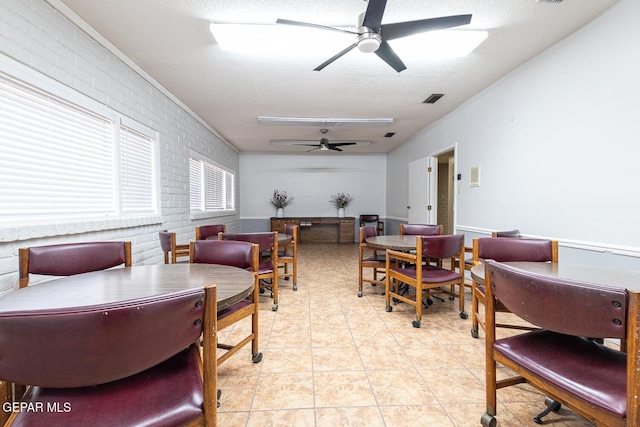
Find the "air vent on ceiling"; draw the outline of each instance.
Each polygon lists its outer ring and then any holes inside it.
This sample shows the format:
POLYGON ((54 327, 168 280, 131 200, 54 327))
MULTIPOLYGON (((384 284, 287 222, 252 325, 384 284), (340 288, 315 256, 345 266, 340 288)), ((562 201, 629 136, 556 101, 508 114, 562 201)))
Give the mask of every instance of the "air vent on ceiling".
POLYGON ((540 3, 560 3, 564 0, 538 0, 535 2, 540 3))
POLYGON ((395 132, 389 132, 385 134, 384 137, 389 138, 393 137, 395 134, 395 132))
POLYGON ((428 98, 423 101, 423 103, 432 104, 436 103, 438 100, 444 96, 444 94, 431 94, 428 98))

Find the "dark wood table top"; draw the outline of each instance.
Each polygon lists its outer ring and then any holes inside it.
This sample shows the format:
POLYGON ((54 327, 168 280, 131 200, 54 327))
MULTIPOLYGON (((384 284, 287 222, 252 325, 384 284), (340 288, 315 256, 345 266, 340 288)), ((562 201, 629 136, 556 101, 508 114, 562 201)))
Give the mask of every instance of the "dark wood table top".
MULTIPOLYGON (((284 244, 288 243, 292 241, 292 235, 283 233, 278 233, 278 244, 284 244)), ((218 240, 218 236, 210 236, 205 239, 207 240, 218 240)))
MULTIPOLYGON (((526 262, 506 262, 503 264, 528 272, 536 274, 551 276, 593 284, 623 288, 635 293, 640 292, 640 272, 603 267, 562 263, 526 262)), ((471 268, 471 275, 473 280, 480 284, 484 284, 484 263, 471 268)))
POLYGON ((201 288, 209 284, 217 284, 217 298, 218 310, 224 309, 249 296, 254 288, 254 276, 251 272, 234 267, 221 265, 180 263, 125 267, 56 278, 31 285, 25 288, 19 289, 0 297, 0 312, 78 307, 97 305, 159 295, 194 288, 201 288))
POLYGON ((416 248, 416 235, 382 235, 380 236, 374 236, 366 239, 366 243, 370 246, 377 249, 390 249, 403 251, 407 251, 416 248))

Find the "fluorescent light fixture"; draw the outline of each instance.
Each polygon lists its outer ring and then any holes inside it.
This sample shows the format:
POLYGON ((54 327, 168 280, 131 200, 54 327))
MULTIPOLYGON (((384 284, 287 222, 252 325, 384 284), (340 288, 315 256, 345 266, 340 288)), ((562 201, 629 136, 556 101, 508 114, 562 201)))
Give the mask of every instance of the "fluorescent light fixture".
POLYGON ((480 45, 488 36, 488 31, 460 30, 442 30, 418 34, 403 38, 394 40, 388 42, 400 57, 433 59, 442 58, 465 57, 480 45))
POLYGON ((287 25, 265 24, 247 24, 211 23, 210 30, 221 50, 226 51, 259 54, 272 56, 277 55, 290 55, 294 53, 298 55, 308 53, 317 56, 331 56, 342 50, 354 41, 354 36, 344 33, 323 30, 307 27, 299 27, 287 25))
MULTIPOLYGON (((320 145, 320 140, 299 140, 301 141, 293 140, 279 140, 271 139, 269 144, 276 146, 307 146, 320 145)), ((371 145, 371 141, 357 140, 344 140, 346 141, 338 140, 340 141, 329 140, 328 144, 344 142, 349 142, 354 144, 349 147, 365 147, 371 145)))
MULTIPOLYGON (((330 57, 355 42, 355 35, 309 27, 271 24, 254 24, 210 23, 210 30, 221 50, 228 51, 270 55, 310 54, 316 57, 330 57)), ((423 33, 388 41, 399 56, 404 59, 465 57, 488 37, 488 31, 458 30, 442 30, 423 33)), ((355 28, 341 27, 340 28, 355 31, 355 28)))
POLYGON ((288 117, 266 116, 258 116, 257 118, 260 125, 293 126, 312 126, 335 127, 342 125, 347 125, 356 126, 360 125, 365 126, 387 126, 393 123, 394 119, 392 118, 323 118, 301 117, 288 117))

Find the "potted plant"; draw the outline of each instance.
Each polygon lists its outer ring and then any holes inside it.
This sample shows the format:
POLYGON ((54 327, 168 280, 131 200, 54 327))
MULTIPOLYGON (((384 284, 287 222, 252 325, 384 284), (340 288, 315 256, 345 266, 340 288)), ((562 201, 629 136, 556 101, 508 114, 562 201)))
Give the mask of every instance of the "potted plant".
POLYGON ((281 219, 284 215, 284 208, 289 205, 293 203, 294 197, 288 195, 286 191, 280 192, 277 188, 273 193, 272 199, 270 201, 271 204, 277 208, 277 217, 281 219))
POLYGON ((343 193, 338 193, 332 196, 330 201, 338 210, 338 217, 344 217, 345 209, 355 198, 349 194, 343 193))

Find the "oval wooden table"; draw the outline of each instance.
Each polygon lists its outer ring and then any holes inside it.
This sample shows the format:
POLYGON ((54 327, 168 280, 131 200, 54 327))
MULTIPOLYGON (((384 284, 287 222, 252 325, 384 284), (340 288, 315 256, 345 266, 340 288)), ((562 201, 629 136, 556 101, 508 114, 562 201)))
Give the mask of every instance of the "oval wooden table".
MULTIPOLYGON (((283 233, 278 233, 278 243, 279 245, 288 243, 292 241, 292 235, 283 233)), ((218 240, 217 236, 210 236, 205 239, 207 240, 218 240)))
POLYGON ((383 235, 381 236, 375 236, 367 238, 365 242, 370 246, 377 249, 389 249, 403 251, 411 250, 416 248, 416 235, 383 235))
POLYGON ((225 309, 250 295, 254 287, 255 278, 251 272, 234 267, 221 265, 177 263, 179 264, 163 264, 117 268, 51 279, 18 289, 0 297, 0 312, 8 312, 26 310, 80 307, 125 301, 133 299, 160 295, 195 288, 202 288, 206 285, 213 284, 217 285, 217 311, 225 309))

